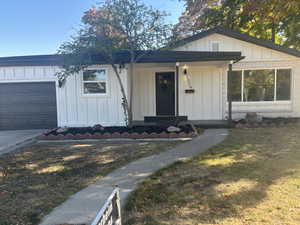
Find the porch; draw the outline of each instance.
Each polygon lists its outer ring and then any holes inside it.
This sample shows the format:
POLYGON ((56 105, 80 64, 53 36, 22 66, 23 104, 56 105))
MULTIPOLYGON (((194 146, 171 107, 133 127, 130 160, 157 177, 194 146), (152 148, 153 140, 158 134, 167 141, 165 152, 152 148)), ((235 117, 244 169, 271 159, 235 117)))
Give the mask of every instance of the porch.
POLYGON ((134 76, 133 93, 133 114, 134 120, 140 121, 153 122, 154 117, 162 121, 166 118, 169 118, 174 121, 174 117, 183 116, 188 120, 223 120, 223 96, 222 87, 225 77, 226 70, 228 62, 191 62, 180 63, 159 64, 141 64, 136 66, 134 76))
MULTIPOLYGON (((183 121, 179 123, 182 124, 192 124, 200 128, 206 129, 219 128, 228 128, 228 121, 226 120, 186 120, 188 121, 183 121)), ((173 125, 175 124, 171 121, 165 122, 157 121, 159 122, 153 122, 137 121, 133 121, 133 125, 136 126, 156 126, 164 124, 169 125, 173 125)))
POLYGON ((140 63, 136 65, 134 69, 133 86, 133 117, 136 124, 155 124, 181 122, 191 122, 207 128, 214 127, 222 127, 226 126, 225 121, 227 118, 226 112, 227 90, 227 75, 228 69, 233 62, 243 58, 239 52, 229 56, 224 52, 209 52, 212 58, 201 58, 201 53, 197 59, 190 60, 185 53, 181 59, 180 52, 173 52, 178 56, 175 58, 168 58, 170 62, 150 63, 140 63))

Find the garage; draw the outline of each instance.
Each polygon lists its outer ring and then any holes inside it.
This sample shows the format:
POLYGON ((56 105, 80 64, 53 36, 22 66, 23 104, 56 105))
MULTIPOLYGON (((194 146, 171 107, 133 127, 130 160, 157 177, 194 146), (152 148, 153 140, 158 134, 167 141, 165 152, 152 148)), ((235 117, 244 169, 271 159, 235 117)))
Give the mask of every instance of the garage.
POLYGON ((0 130, 13 130, 36 129, 52 128, 57 127, 57 114, 56 91, 55 82, 26 82, 20 83, 17 82, 13 83, 0 83, 0 130))

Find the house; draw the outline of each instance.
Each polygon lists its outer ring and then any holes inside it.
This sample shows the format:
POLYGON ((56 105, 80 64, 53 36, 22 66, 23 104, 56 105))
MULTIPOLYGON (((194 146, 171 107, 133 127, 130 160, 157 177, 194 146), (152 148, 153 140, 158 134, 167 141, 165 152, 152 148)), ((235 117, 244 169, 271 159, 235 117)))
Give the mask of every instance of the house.
MULTIPOLYGON (((300 117, 300 71, 300 52, 296 50, 277 45, 273 43, 223 28, 217 27, 177 42, 171 51, 162 51, 148 52, 139 62, 134 69, 133 88, 133 115, 135 121, 152 120, 160 118, 179 116, 194 121, 202 121, 211 120, 220 121, 228 119, 228 111, 227 94, 228 84, 227 77, 228 71, 232 66, 231 80, 232 114, 233 118, 243 118, 247 112, 256 112, 267 117, 300 117)), ((79 127, 100 124, 107 126, 125 126, 122 104, 122 97, 117 79, 111 67, 98 59, 95 65, 77 75, 69 77, 64 86, 60 87, 54 74, 60 70, 61 60, 59 55, 4 57, 0 59, 0 129, 18 129, 49 128, 59 126, 79 127)), ((131 88, 127 76, 128 69, 126 56, 120 55, 120 63, 124 64, 124 69, 120 68, 121 76, 128 94, 131 88)))

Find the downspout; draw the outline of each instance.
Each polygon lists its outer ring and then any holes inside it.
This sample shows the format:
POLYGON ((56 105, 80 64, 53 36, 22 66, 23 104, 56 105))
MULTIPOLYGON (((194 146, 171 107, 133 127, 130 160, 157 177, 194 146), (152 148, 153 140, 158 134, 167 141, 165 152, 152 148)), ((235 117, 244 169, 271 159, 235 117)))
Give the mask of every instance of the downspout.
POLYGON ((232 66, 233 62, 230 62, 228 70, 228 89, 227 87, 228 95, 228 127, 231 128, 232 126, 232 95, 231 91, 232 77, 232 66))
POLYGON ((175 81, 176 97, 176 117, 179 117, 179 64, 180 66, 179 62, 176 62, 176 68, 175 77, 176 81, 175 81))

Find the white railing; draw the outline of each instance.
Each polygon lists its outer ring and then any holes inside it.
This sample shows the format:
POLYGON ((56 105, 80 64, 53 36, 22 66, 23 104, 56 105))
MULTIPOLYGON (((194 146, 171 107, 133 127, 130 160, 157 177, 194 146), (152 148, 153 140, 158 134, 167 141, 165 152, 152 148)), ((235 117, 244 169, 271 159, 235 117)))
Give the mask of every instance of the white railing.
POLYGON ((116 188, 109 197, 100 211, 97 215, 93 222, 92 221, 91 225, 120 225, 122 224, 121 219, 121 212, 120 197, 120 193, 119 188, 116 188))

